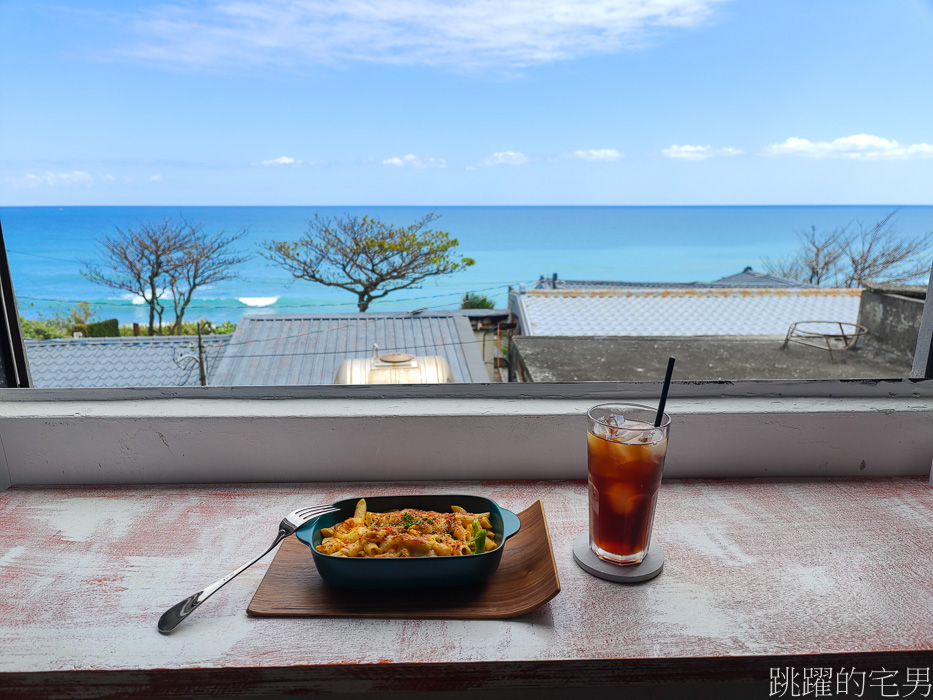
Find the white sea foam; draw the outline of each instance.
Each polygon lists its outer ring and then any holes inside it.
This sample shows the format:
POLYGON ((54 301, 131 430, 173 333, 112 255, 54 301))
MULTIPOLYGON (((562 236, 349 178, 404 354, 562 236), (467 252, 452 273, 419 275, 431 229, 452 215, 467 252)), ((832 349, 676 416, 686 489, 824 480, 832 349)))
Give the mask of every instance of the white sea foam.
MULTIPOLYGON (((142 305, 146 304, 146 300, 140 296, 135 294, 129 293, 123 293, 118 298, 122 300, 129 300, 134 305, 142 305)), ((161 299, 167 290, 163 289, 157 289, 157 294, 161 299)))
POLYGON ((276 296, 274 297, 238 297, 238 301, 250 307, 264 307, 274 305, 280 297, 276 296))

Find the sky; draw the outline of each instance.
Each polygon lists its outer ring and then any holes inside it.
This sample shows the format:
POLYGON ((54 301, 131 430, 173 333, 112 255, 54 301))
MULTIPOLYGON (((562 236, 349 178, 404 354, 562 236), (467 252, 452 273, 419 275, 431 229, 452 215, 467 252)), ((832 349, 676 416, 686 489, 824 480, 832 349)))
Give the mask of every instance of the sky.
POLYGON ((933 0, 593 0, 578 3, 555 0, 335 0, 163 0, 159 2, 0 0, 0 206, 138 205, 609 205, 933 204, 933 0))

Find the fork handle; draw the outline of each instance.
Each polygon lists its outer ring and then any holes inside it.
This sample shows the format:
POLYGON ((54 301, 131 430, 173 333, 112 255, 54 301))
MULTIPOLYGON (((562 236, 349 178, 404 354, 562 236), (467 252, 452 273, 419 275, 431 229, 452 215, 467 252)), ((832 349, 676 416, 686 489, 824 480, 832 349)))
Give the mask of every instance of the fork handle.
POLYGON ((261 559, 279 544, 289 534, 280 529, 275 541, 260 555, 202 590, 181 601, 167 610, 160 618, 158 624, 159 632, 165 634, 169 633, 198 607, 224 585, 261 559))

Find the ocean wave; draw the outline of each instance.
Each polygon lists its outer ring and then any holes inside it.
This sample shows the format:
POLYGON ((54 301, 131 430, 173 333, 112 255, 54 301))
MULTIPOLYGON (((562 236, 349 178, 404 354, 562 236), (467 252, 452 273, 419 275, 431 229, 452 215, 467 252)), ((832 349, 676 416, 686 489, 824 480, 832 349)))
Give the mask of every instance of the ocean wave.
MULTIPOLYGON (((143 305, 147 303, 145 299, 138 295, 128 292, 126 292, 115 298, 112 297, 106 300, 106 302, 121 301, 129 301, 135 306, 143 305)), ((167 290, 163 289, 156 291, 160 298, 162 298, 167 290)))
POLYGON ((250 307, 265 307, 273 305, 279 300, 279 296, 273 297, 237 297, 238 301, 250 307))

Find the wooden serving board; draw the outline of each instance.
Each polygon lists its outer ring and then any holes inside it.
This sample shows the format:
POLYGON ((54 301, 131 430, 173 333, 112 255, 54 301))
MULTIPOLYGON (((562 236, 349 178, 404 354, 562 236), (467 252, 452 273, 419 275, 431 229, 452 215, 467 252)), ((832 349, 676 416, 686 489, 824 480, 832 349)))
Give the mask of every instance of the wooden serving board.
POLYGON ((518 515, 523 525, 519 532, 507 540, 501 562, 495 574, 484 584, 477 587, 402 591, 353 591, 336 588, 324 582, 318 574, 308 547, 293 537, 284 540, 246 610, 252 616, 293 617, 353 617, 443 619, 503 619, 525 614, 546 603, 560 592, 558 574, 542 504, 538 501, 518 515))

